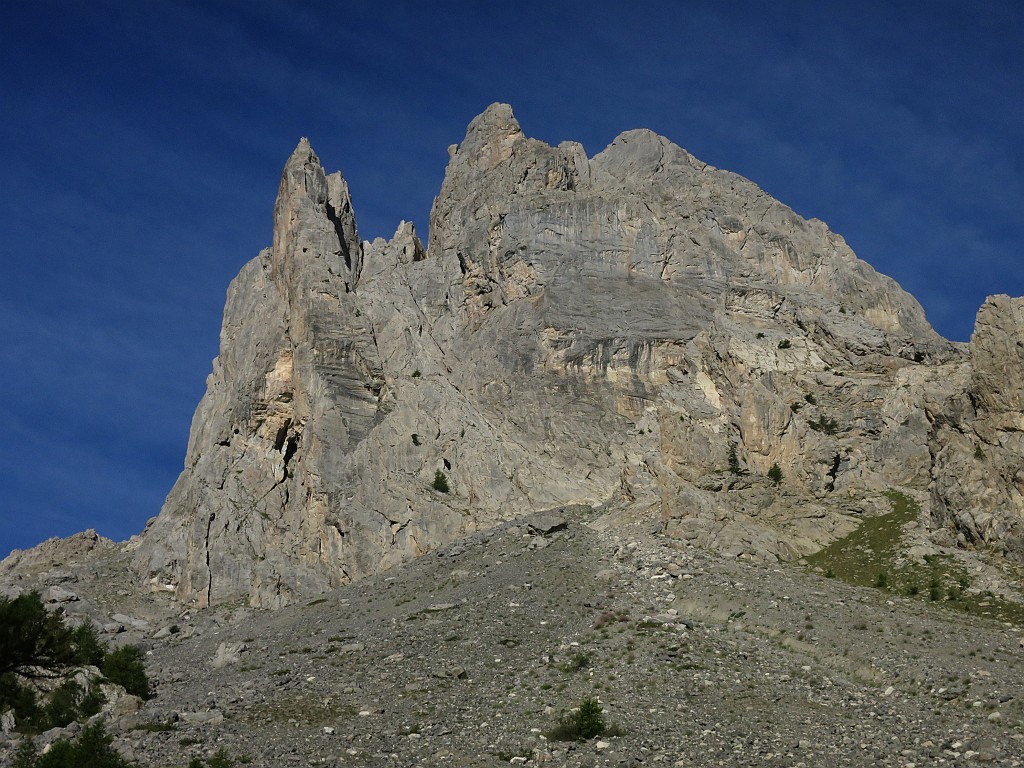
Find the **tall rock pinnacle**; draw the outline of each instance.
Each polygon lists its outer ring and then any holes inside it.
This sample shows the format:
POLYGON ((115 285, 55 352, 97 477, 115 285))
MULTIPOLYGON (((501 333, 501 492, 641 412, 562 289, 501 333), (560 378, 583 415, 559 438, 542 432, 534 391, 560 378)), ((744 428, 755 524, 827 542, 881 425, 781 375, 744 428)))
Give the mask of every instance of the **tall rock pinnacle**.
POLYGON ((271 260, 275 280, 281 290, 288 293, 290 301, 299 298, 300 286, 306 276, 319 279, 326 275, 341 277, 348 291, 355 290, 361 268, 362 251, 347 185, 339 172, 326 177, 318 157, 306 139, 302 138, 287 162, 283 171, 274 212, 274 237, 271 260), (310 265, 313 260, 321 260, 321 265, 310 265))
POLYGON ((277 606, 289 601, 293 595, 343 581, 342 533, 326 519, 345 472, 339 466, 347 448, 364 436, 374 418, 381 383, 375 347, 368 329, 358 320, 353 298, 362 265, 362 252, 347 186, 339 173, 326 176, 305 138, 286 163, 275 208, 273 246, 247 265, 229 288, 219 354, 204 397, 194 416, 185 468, 135 556, 140 569, 158 582, 173 583, 181 599, 202 605, 245 597, 258 606, 277 606))

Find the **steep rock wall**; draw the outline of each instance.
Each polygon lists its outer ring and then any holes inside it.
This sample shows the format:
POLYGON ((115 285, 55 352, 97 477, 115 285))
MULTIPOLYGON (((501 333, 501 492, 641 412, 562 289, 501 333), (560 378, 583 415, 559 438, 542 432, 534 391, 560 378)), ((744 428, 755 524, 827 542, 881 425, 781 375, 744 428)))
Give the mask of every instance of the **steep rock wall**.
MULTIPOLYGON (((972 341, 973 369, 963 348, 937 336, 914 299, 862 261, 819 220, 806 221, 743 178, 710 167, 650 131, 627 131, 592 159, 574 142, 553 147, 526 137, 507 105, 493 105, 470 124, 462 144, 452 146, 444 182, 432 210, 429 248, 405 222, 392 239, 360 244, 347 186, 339 174, 327 175, 304 139, 285 166, 275 212, 274 245, 245 267, 229 291, 219 354, 193 423, 184 470, 161 512, 136 545, 136 566, 147 579, 198 605, 241 599, 269 608, 391 566, 473 531, 530 511, 570 504, 611 505, 697 544, 750 559, 796 558, 843 534, 893 486, 933 490, 939 523, 964 527, 962 500, 938 479, 956 451, 946 433, 986 412, 989 445, 1006 446, 997 493, 1011 494, 1012 415, 1021 397, 1006 388, 1005 359, 1020 328, 972 341), (431 487, 439 471, 450 482, 448 493, 431 487), (766 476, 775 464, 783 474, 778 488, 766 476)), ((999 537, 1011 529, 966 518, 999 537)))

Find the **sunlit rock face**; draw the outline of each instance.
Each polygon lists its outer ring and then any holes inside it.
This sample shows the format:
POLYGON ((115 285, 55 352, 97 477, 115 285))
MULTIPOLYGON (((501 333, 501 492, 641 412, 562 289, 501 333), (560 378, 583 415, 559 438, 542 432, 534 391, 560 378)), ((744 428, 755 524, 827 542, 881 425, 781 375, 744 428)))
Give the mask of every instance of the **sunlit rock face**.
POLYGON ((1017 560, 1024 559, 1024 299, 992 295, 979 310, 970 344, 970 360, 958 378, 954 400, 959 404, 952 416, 937 423, 932 447, 935 457, 932 469, 934 510, 939 522, 956 531, 961 544, 986 546, 1017 560))
MULTIPOLYGON (((258 607, 276 607, 418 556, 467 533, 531 511, 575 504, 598 505, 696 544, 755 561, 797 557, 853 529, 857 513, 880 506, 882 492, 895 486, 952 499, 948 490, 936 490, 944 428, 977 417, 970 392, 985 391, 999 413, 1019 412, 1020 395, 983 382, 1007 377, 997 363, 973 365, 967 350, 936 335, 916 300, 861 260, 822 221, 807 221, 741 177, 708 166, 664 138, 645 130, 626 132, 591 159, 576 142, 553 147, 526 137, 508 106, 496 103, 471 123, 461 144, 451 147, 447 173, 431 213, 428 248, 404 221, 390 241, 359 242, 348 186, 338 173, 327 175, 305 139, 286 162, 275 212, 273 245, 244 267, 229 289, 218 357, 194 419, 183 473, 136 547, 135 564, 143 578, 197 606, 243 599, 258 607), (775 464, 783 475, 778 486, 766 477, 775 464), (441 472, 449 492, 434 489, 441 472)), ((1000 360, 1009 341, 971 342, 974 354, 1000 360)), ((936 513, 937 521, 962 525, 957 513, 936 513)))

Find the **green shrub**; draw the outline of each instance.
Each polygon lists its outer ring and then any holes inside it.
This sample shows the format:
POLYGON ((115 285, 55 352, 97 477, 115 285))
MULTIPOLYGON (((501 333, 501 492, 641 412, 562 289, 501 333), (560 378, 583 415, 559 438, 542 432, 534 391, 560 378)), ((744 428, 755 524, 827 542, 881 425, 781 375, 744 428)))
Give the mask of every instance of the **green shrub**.
POLYGON ((437 470, 435 473, 434 479, 432 485, 433 489, 442 493, 448 493, 450 489, 447 477, 443 471, 437 470))
POLYGON ((811 393, 806 393, 804 396, 804 400, 811 405, 816 405, 816 400, 815 396, 811 393))
POLYGON ((768 472, 768 478, 773 484, 778 485, 782 482, 784 476, 781 469, 777 463, 773 463, 768 472))
POLYGON ((68 679, 54 690, 44 710, 46 723, 44 727, 52 727, 63 726, 80 718, 79 702, 83 697, 81 687, 74 680, 68 679))
POLYGON ((10 708, 14 713, 16 723, 20 729, 26 724, 30 730, 41 730, 38 726, 42 717, 42 711, 39 706, 36 695, 32 688, 23 684, 12 672, 0 676, 0 712, 10 708))
POLYGON ((98 638, 95 628, 91 622, 84 622, 72 632, 72 641, 76 649, 76 662, 81 665, 88 666, 100 666, 106 653, 106 647, 98 638))
POLYGON ((101 694, 96 689, 84 689, 72 680, 72 676, 80 666, 101 666, 108 655, 92 624, 85 623, 73 629, 65 624, 62 611, 48 611, 38 593, 32 592, 13 599, 0 598, 0 711, 9 708, 13 711, 18 729, 29 733, 65 725, 98 712, 102 704, 101 694), (33 681, 43 679, 58 681, 49 694, 43 695, 33 681))
POLYGON ((560 667, 563 672, 570 673, 578 672, 591 666, 593 659, 592 655, 588 652, 577 652, 574 657, 565 664, 560 667))
POLYGON ((788 339, 783 339, 778 342, 778 349, 789 349, 791 346, 791 341, 788 339))
POLYGON ((128 693, 145 698, 149 697, 149 682, 145 670, 142 650, 135 646, 124 646, 109 653, 105 656, 101 668, 102 673, 107 679, 124 687, 128 693))
POLYGON ((14 599, 0 598, 0 675, 11 673, 28 678, 48 676, 54 671, 75 664, 78 660, 78 650, 74 640, 75 633, 64 625, 62 612, 56 611, 47 611, 38 593, 32 592, 20 596, 14 599))
POLYGON ((832 435, 836 433, 838 429, 838 423, 833 419, 829 418, 822 414, 814 421, 809 421, 808 424, 812 430, 817 431, 824 432, 825 434, 832 435))
POLYGON ((133 768, 137 765, 126 760, 112 747, 112 740, 101 722, 83 729, 77 741, 73 742, 62 740, 55 742, 45 754, 39 755, 31 739, 24 739, 12 764, 13 768, 133 768))
POLYGON ((584 741, 609 732, 608 726, 603 716, 603 709, 597 699, 585 697, 577 709, 563 716, 555 727, 548 733, 548 737, 553 740, 568 741, 584 741))
POLYGON ((230 757, 225 749, 222 747, 206 761, 208 768, 231 768, 235 761, 230 757))
POLYGON ((736 444, 731 444, 728 456, 728 467, 730 472, 735 475, 739 476, 742 472, 737 452, 736 444))

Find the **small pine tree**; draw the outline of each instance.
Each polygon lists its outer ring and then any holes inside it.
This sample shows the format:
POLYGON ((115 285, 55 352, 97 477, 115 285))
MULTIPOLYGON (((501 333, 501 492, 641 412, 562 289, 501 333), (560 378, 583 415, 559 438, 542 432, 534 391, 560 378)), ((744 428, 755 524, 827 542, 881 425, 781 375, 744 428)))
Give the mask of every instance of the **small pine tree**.
POLYGON ((142 650, 136 646, 124 646, 107 654, 102 663, 101 670, 104 676, 111 681, 124 687, 127 692, 145 699, 149 697, 149 682, 145 670, 142 650))
POLYGON ((561 718, 556 726, 547 734, 549 738, 561 741, 584 741, 603 734, 609 730, 603 716, 603 709, 600 703, 594 698, 586 697, 575 711, 568 713, 561 718))
POLYGON ((772 482, 773 484, 778 485, 783 481, 783 473, 777 462, 773 464, 768 472, 768 477, 772 482))
POLYGON ((729 471, 733 474, 739 476, 741 473, 741 469, 736 447, 736 445, 732 444, 729 451, 728 460, 729 471))
POLYGON ((437 491, 443 493, 448 493, 450 489, 447 477, 443 471, 436 470, 432 486, 437 491))
POLYGON ((602 706, 596 699, 587 697, 583 699, 577 713, 576 720, 581 738, 588 739, 602 734, 605 729, 605 722, 602 714, 603 710, 602 706))
POLYGON ((11 673, 27 677, 49 677, 54 669, 59 669, 75 664, 78 660, 78 649, 75 642, 75 633, 64 625, 62 612, 58 611, 47 611, 38 593, 31 592, 12 599, 0 597, 0 675, 11 673))

